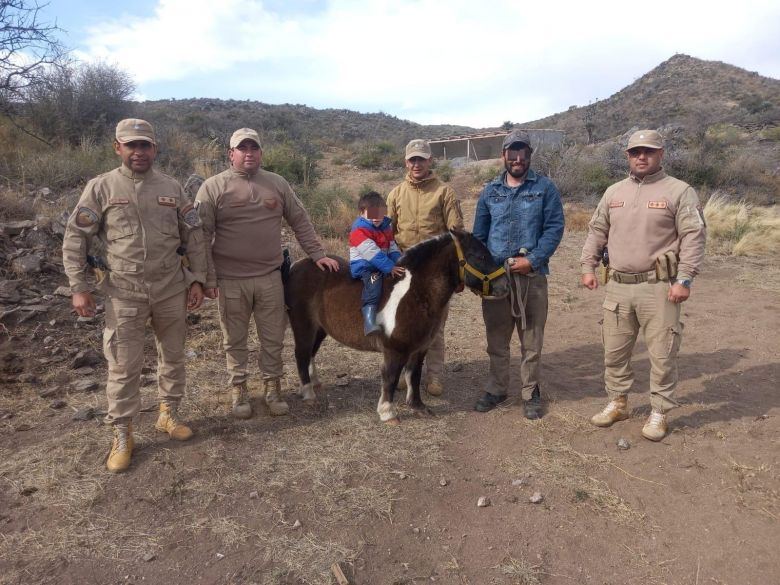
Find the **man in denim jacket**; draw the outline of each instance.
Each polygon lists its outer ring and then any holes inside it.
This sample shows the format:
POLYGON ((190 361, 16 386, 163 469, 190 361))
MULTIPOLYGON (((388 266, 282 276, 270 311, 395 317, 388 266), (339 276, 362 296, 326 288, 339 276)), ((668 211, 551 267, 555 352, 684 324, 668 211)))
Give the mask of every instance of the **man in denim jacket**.
POLYGON ((509 298, 482 301, 490 366, 487 390, 474 406, 480 412, 490 411, 507 398, 509 382, 510 344, 513 330, 517 329, 521 347, 521 393, 531 394, 523 407, 527 419, 540 419, 543 411, 539 385, 539 370, 548 305, 547 278, 550 258, 560 243, 564 229, 564 215, 559 192, 551 180, 529 169, 532 151, 528 133, 515 129, 503 141, 502 155, 506 171, 485 186, 477 204, 473 234, 485 243, 497 263, 504 264, 511 278, 513 294, 509 298))

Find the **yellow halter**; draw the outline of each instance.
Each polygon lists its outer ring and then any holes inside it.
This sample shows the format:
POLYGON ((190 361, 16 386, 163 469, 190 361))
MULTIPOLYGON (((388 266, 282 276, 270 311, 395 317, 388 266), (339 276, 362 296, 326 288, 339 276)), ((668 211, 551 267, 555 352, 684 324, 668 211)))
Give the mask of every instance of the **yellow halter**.
POLYGON ((482 281, 482 290, 480 294, 481 297, 489 297, 490 285, 491 281, 506 273, 505 267, 501 267, 489 274, 484 274, 469 263, 466 259, 459 241, 451 231, 450 234, 454 242, 458 259, 459 277, 460 281, 465 285, 465 272, 467 271, 478 279, 482 281))

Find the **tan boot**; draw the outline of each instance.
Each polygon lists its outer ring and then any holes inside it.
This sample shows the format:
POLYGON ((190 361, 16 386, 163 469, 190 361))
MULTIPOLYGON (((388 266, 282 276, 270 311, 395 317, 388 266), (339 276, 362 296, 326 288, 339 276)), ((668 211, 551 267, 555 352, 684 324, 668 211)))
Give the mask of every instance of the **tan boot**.
POLYGON ((443 394, 444 387, 442 381, 437 377, 431 377, 427 383, 426 390, 429 395, 437 397, 443 394))
POLYGON ((277 378, 264 380, 264 387, 265 401, 272 416, 280 416, 288 414, 289 410, 288 404, 282 399, 281 395, 280 386, 281 386, 280 379, 277 378))
POLYGON ((600 427, 608 427, 616 422, 628 419, 629 415, 626 396, 619 396, 608 403, 604 410, 591 418, 591 423, 600 427))
POLYGON ((248 391, 246 381, 239 384, 234 386, 233 386, 231 391, 232 401, 232 413, 235 418, 242 419, 248 419, 252 417, 252 408, 248 398, 248 391))
POLYGON ((160 402, 160 413, 155 425, 155 429, 159 431, 168 433, 170 437, 176 440, 184 441, 190 439, 193 435, 192 430, 178 419, 178 404, 165 402, 160 402))
POLYGON ((106 464, 108 470, 114 473, 120 473, 124 471, 129 467, 134 446, 132 423, 114 423, 113 428, 114 436, 112 446, 106 464))
POLYGON ((653 441, 659 441, 666 436, 668 429, 665 414, 655 410, 654 409, 651 413, 642 430, 642 435, 647 439, 653 441))

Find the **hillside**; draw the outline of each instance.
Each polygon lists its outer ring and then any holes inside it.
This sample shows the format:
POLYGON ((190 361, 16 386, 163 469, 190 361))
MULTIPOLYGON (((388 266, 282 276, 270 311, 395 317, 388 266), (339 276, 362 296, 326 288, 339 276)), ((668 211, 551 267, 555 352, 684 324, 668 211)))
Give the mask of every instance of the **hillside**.
POLYGON ((702 133, 713 124, 732 124, 750 129, 777 125, 780 120, 780 81, 718 61, 706 61, 678 53, 641 77, 635 82, 608 98, 583 107, 576 107, 552 116, 522 124, 526 127, 559 129, 565 131, 569 139, 579 142, 599 142, 624 133, 631 127, 685 127, 690 135, 702 133))

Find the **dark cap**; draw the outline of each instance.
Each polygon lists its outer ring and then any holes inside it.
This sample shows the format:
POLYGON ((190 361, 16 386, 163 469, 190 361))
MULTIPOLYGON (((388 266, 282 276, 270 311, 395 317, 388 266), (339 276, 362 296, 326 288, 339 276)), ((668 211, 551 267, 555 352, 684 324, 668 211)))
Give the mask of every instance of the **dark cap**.
POLYGON ((503 142, 502 146, 502 150, 506 150, 513 144, 517 143, 521 143, 525 145, 532 151, 531 143, 529 134, 525 131, 521 130, 514 130, 506 136, 503 142))

